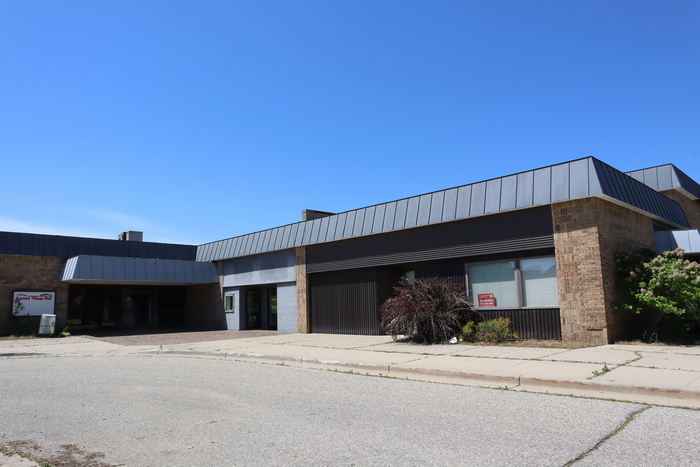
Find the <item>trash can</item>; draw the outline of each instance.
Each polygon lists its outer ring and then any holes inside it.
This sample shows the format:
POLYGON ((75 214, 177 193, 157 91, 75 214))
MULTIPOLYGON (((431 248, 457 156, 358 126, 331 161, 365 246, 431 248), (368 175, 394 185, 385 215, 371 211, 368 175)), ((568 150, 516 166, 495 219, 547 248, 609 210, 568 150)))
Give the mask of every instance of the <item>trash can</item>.
POLYGON ((56 315, 54 314, 42 314, 41 316, 39 330, 38 335, 53 335, 55 327, 56 315))

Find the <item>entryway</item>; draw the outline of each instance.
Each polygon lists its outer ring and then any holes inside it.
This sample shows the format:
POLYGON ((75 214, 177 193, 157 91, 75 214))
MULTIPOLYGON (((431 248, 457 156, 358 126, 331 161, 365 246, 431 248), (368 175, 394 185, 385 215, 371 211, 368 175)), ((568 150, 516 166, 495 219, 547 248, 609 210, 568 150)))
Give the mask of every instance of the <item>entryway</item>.
POLYGON ((277 330, 278 325, 277 314, 277 288, 275 284, 272 286, 257 286, 245 288, 245 305, 244 309, 245 317, 245 329, 250 330, 277 330))

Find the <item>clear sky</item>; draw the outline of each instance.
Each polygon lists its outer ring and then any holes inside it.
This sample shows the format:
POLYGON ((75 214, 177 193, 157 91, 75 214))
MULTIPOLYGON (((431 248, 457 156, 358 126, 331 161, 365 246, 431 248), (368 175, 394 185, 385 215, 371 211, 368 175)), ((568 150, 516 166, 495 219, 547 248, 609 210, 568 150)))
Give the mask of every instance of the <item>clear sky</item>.
POLYGON ((700 1, 675 1, 538 1, 224 0, 154 0, 70 1, 0 0, 0 229, 114 238, 121 230, 145 230, 145 240, 201 243, 297 221, 303 208, 340 211, 592 155, 624 171, 671 162, 700 181, 700 1))

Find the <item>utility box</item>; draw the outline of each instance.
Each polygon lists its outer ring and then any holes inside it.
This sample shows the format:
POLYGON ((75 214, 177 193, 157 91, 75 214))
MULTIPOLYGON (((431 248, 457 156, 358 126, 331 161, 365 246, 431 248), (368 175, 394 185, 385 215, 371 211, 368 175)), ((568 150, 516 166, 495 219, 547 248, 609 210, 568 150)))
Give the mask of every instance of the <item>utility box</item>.
POLYGON ((56 314, 42 314, 41 316, 39 330, 38 335, 53 335, 55 330, 56 314))

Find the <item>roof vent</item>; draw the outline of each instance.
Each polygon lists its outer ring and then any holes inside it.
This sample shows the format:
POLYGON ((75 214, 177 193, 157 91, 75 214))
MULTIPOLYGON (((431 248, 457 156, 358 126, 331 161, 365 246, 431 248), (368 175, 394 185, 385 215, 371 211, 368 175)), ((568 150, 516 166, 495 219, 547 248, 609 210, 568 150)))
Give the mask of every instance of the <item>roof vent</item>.
POLYGON ((143 232, 141 231, 128 231, 124 232, 121 232, 118 237, 119 240, 128 241, 135 241, 142 242, 143 240, 143 232))

